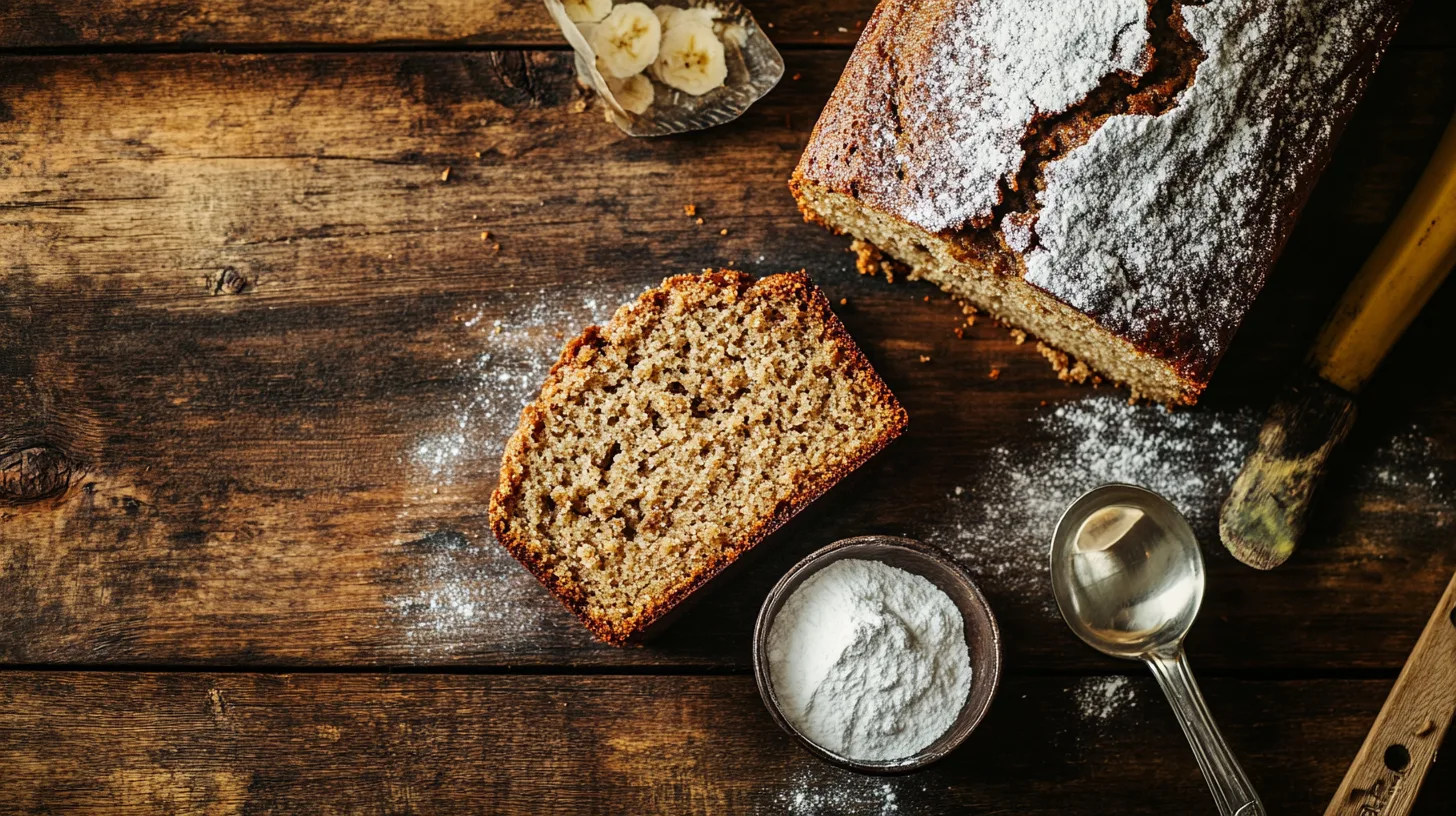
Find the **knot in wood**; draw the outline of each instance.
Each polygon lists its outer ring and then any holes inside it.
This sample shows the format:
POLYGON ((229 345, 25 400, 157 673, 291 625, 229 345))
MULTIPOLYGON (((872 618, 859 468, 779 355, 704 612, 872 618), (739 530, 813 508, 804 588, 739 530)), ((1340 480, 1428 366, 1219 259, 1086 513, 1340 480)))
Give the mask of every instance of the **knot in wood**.
POLYGON ((17 504, 31 502, 61 494, 68 486, 73 472, 67 456, 58 449, 46 444, 39 444, 11 450, 0 449, 0 503, 17 504))
POLYGON ((233 267, 229 266, 221 269, 212 282, 212 294, 216 295, 221 294, 234 295, 243 292, 249 284, 247 278, 233 267))

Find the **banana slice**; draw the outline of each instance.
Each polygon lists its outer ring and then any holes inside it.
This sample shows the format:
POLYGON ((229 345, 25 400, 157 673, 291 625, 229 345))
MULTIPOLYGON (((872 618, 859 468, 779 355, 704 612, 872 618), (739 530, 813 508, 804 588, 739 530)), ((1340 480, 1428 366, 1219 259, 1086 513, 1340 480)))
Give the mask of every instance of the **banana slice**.
POLYGON ((650 107, 656 95, 651 79, 640 73, 623 79, 607 78, 607 85, 612 94, 622 108, 634 114, 642 114, 650 107))
POLYGON ((724 48, 709 24, 677 14, 662 41, 658 56, 652 67, 652 74, 664 84, 695 96, 704 94, 724 84, 727 74, 724 48))
POLYGON ((668 29, 672 21, 681 10, 676 7, 664 5, 653 8, 654 15, 658 17, 661 28, 665 33, 668 29))
POLYGON ((607 16, 612 8, 612 0, 562 0, 566 14, 573 22, 580 23, 598 22, 607 16))
POLYGON ((618 4, 591 32, 590 44, 597 56, 599 67, 604 74, 610 77, 625 78, 641 72, 657 58, 662 37, 661 23, 650 7, 640 2, 618 4))
POLYGON ((722 13, 715 8, 699 7, 684 9, 669 5, 661 5, 654 8, 654 12, 658 17, 665 34, 676 21, 699 21, 711 25, 722 13))

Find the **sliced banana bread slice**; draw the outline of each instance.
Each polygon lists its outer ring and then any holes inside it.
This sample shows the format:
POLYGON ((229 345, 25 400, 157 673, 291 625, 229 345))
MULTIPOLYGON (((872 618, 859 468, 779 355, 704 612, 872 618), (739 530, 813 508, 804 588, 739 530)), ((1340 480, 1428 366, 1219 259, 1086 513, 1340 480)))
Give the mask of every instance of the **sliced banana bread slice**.
POLYGON ((744 273, 726 270, 671 278, 619 310, 605 327, 589 327, 566 347, 507 446, 489 514, 496 538, 599 637, 613 645, 627 642, 900 434, 906 425, 905 412, 836 318, 823 294, 801 272, 755 279, 744 273))

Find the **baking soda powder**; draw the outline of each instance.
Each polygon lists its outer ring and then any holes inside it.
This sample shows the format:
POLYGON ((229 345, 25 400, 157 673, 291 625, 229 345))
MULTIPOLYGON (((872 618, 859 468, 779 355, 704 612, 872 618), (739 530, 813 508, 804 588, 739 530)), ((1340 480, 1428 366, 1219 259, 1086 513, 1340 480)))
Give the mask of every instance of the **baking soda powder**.
POLYGON ((952 600, 926 578, 879 562, 849 559, 831 564, 802 583, 774 618, 768 641, 770 677, 784 716, 806 737, 827 750, 859 761, 882 761, 910 757, 931 744, 951 727, 970 693, 971 669, 962 615, 952 600))

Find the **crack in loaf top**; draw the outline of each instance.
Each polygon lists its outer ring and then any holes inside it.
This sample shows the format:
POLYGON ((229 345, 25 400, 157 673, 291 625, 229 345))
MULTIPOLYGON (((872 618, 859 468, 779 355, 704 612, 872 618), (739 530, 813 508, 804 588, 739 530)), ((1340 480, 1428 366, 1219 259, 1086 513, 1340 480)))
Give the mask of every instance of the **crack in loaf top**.
MULTIPOLYGON (((1010 254, 1031 283, 1098 320, 1106 329, 1169 361, 1192 380, 1205 382, 1259 289, 1332 143, 1394 30, 1404 0, 1210 0, 1170 4, 1197 48, 1205 53, 1183 93, 1162 113, 1115 113, 1094 130, 1086 143, 1050 157, 1029 213, 1019 212, 1010 254)), ((982 228, 1008 232, 996 209, 1028 160, 1023 141, 1038 121, 1074 109, 1113 76, 1136 81, 1153 66, 1150 0, 883 0, 867 27, 799 165, 803 177, 933 233, 982 228)))
POLYGON ((1025 158, 1021 140, 1036 117, 1061 112, 1087 96, 1107 73, 1120 70, 1140 74, 1147 60, 1147 0, 1016 0, 1009 2, 958 0, 887 0, 877 8, 837 90, 858 96, 852 110, 821 120, 815 141, 842 147, 838 160, 819 163, 809 175, 837 189, 853 186, 852 194, 869 205, 933 232, 987 222, 1001 197, 1000 183, 1011 181, 1025 158))
POLYGON ((1205 382, 1260 289, 1342 121, 1348 116, 1395 25, 1399 3, 1388 0, 1214 0, 1181 8, 1187 31, 1206 53, 1190 86, 1171 109, 1158 115, 1111 116, 1084 144, 1046 167, 1041 209, 1034 228, 1041 245, 1025 254, 1026 280, 1097 319, 1105 328, 1174 363, 1184 375, 1205 382))

